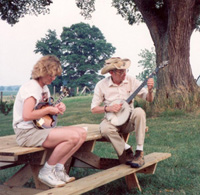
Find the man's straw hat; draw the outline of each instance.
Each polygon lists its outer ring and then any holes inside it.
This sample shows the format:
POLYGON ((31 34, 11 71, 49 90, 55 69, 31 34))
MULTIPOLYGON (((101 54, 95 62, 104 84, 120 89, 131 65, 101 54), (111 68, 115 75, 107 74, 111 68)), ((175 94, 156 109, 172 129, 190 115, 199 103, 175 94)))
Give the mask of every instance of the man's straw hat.
POLYGON ((101 74, 105 74, 109 72, 110 70, 119 69, 128 69, 130 67, 131 61, 128 59, 122 59, 119 57, 113 57, 107 60, 106 61, 103 68, 102 67, 101 74))

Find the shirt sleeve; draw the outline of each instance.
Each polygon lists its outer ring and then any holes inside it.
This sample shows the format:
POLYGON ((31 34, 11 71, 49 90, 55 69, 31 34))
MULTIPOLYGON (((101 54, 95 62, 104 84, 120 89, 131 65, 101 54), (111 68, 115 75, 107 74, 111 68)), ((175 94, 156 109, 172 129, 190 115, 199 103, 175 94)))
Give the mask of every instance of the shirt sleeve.
POLYGON ((91 109, 93 109, 95 107, 100 105, 103 101, 104 97, 100 87, 100 83, 97 83, 95 87, 92 101, 91 105, 91 109))
POLYGON ((27 98, 32 97, 34 97, 36 101, 36 106, 39 102, 43 101, 42 98, 42 92, 46 92, 48 97, 47 98, 49 97, 49 90, 47 86, 44 87, 44 91, 42 91, 42 90, 36 83, 35 85, 35 81, 31 81, 29 82, 25 85, 22 87, 21 91, 20 95, 21 93, 21 97, 24 102, 27 98))
POLYGON ((39 99, 39 94, 36 93, 34 89, 34 87, 25 88, 25 87, 21 89, 21 96, 24 102, 27 98, 32 97, 34 97, 36 100, 37 102, 39 99))

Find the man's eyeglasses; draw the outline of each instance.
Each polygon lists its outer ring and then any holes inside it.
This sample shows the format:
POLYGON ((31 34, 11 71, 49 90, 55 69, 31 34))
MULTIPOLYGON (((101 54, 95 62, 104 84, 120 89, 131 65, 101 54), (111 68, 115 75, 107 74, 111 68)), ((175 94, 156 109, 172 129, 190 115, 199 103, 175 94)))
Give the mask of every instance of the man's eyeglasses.
POLYGON ((113 72, 118 75, 122 75, 128 72, 129 71, 125 69, 123 70, 114 70, 113 72))

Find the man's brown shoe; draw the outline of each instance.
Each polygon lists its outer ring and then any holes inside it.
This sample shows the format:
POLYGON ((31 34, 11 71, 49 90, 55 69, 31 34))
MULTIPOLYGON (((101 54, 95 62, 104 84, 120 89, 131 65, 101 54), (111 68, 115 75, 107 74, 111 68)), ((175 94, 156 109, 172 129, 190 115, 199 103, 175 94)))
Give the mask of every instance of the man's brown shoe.
POLYGON ((142 151, 136 150, 134 157, 132 161, 127 163, 125 163, 129 165, 133 168, 137 168, 141 167, 145 164, 144 157, 144 152, 142 151))
POLYGON ((129 149, 125 150, 126 152, 126 162, 132 161, 134 158, 133 151, 131 147, 129 149))
POLYGON ((125 149, 122 155, 120 157, 119 155, 119 160, 121 164, 122 164, 126 163, 127 165, 127 162, 131 162, 134 158, 134 157, 133 153, 132 148, 130 148, 126 150, 125 149))

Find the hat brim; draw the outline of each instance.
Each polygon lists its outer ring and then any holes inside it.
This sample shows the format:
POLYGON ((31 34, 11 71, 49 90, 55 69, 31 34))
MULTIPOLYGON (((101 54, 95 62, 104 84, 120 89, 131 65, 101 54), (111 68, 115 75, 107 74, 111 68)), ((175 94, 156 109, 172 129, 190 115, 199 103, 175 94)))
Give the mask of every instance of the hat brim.
POLYGON ((128 59, 120 59, 120 63, 113 62, 113 63, 111 62, 107 65, 104 66, 101 71, 101 74, 105 74, 112 70, 117 69, 128 69, 130 67, 131 61, 128 59))

